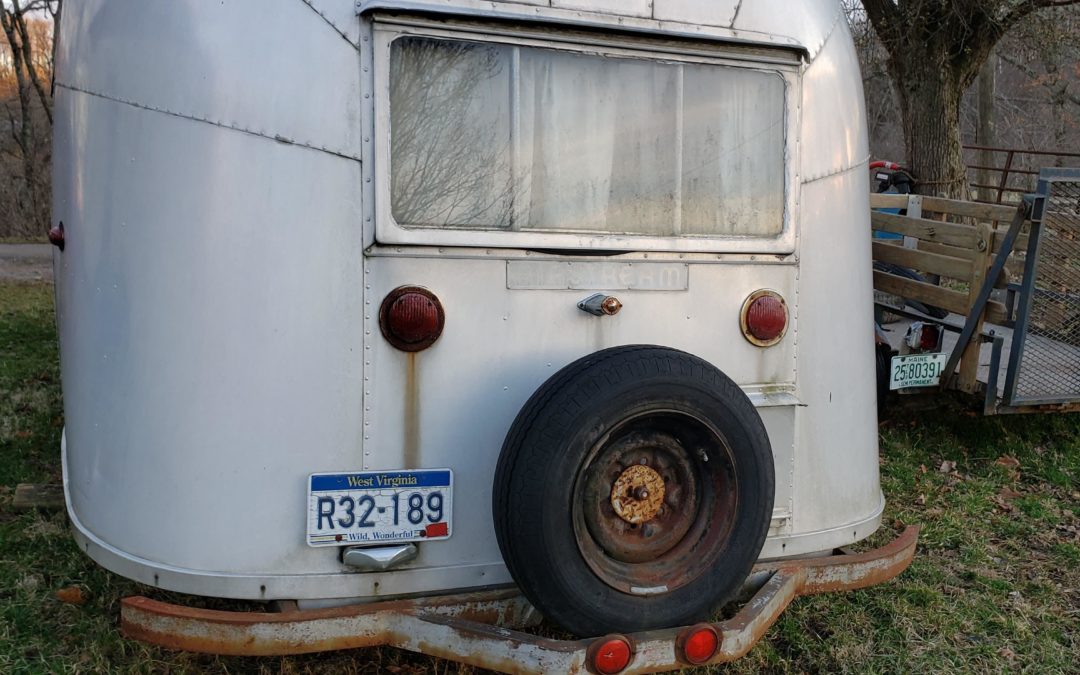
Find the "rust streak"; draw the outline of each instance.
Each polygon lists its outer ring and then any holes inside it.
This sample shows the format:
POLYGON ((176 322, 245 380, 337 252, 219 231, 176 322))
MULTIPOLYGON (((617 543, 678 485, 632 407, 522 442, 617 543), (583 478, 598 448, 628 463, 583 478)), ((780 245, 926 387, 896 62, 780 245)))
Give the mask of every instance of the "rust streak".
POLYGON ((420 356, 415 352, 406 352, 406 365, 404 397, 403 442, 403 469, 419 469, 420 419, 419 390, 419 373, 417 360, 420 356))

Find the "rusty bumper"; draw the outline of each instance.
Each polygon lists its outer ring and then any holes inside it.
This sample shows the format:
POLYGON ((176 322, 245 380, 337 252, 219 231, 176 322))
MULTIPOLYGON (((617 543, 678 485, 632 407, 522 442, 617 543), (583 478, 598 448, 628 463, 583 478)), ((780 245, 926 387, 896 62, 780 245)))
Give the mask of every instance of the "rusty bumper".
MULTIPOLYGON (((540 617, 514 588, 489 591, 314 610, 298 610, 270 613, 220 611, 190 608, 139 597, 124 598, 121 610, 121 630, 126 636, 174 649, 229 655, 280 655, 386 645, 508 673, 590 673, 589 655, 603 639, 551 640, 508 628, 534 624, 540 617)), ((721 641, 709 664, 731 661, 747 653, 796 596, 862 588, 889 580, 907 568, 914 555, 919 528, 910 526, 896 539, 882 548, 862 553, 759 564, 746 582, 752 596, 732 619, 712 624, 721 641)), ((642 632, 623 636, 632 647, 633 657, 623 673, 652 673, 690 666, 680 647, 689 627, 642 632)))

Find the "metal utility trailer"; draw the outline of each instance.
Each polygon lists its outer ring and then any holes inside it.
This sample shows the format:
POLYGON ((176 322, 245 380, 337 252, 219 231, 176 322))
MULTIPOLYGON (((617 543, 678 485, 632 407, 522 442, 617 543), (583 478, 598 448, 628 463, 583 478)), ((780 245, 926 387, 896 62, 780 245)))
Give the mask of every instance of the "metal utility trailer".
POLYGON ((67 504, 78 546, 105 567, 156 589, 286 606, 280 614, 207 613, 145 600, 124 603, 123 627, 130 635, 191 649, 295 651, 390 643, 511 671, 582 667, 606 673, 713 662, 743 653, 794 595, 882 582, 907 566, 915 534, 881 549, 822 562, 818 557, 866 539, 880 527, 883 511, 873 377, 861 366, 873 356, 866 127, 857 53, 836 0, 233 0, 229 2, 85 0, 66 7, 57 46, 53 232, 65 415, 62 453, 67 504), (552 642, 475 624, 537 614, 585 641, 552 642), (708 623, 749 577, 765 583, 734 623, 708 623))
POLYGON ((1043 169, 1035 193, 1015 207, 909 195, 871 195, 872 209, 905 209, 906 215, 874 211, 871 218, 873 230, 905 234, 903 243, 873 241, 874 260, 941 276, 945 281, 938 286, 876 270, 874 282, 878 309, 903 318, 885 327, 894 348, 900 348, 908 328, 916 322, 944 328, 941 349, 947 356, 940 386, 980 397, 984 415, 1080 410, 1080 169, 1043 169), (912 300, 948 311, 948 317, 935 318, 896 301, 912 300))

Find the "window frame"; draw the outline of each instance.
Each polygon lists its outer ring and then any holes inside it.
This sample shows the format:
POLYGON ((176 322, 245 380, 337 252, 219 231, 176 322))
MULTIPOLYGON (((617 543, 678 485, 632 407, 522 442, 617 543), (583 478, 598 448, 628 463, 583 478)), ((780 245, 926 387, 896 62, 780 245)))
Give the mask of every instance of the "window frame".
POLYGON ((769 59, 769 51, 755 50, 748 54, 711 45, 707 49, 687 41, 665 41, 654 46, 641 40, 613 35, 596 36, 595 40, 583 35, 520 30, 495 24, 454 24, 397 18, 375 20, 372 33, 374 96, 375 241, 381 244, 563 250, 582 253, 590 250, 786 254, 795 252, 800 180, 798 131, 801 94, 801 66, 784 51, 769 59), (391 42, 403 36, 410 36, 533 47, 596 55, 745 68, 779 76, 784 82, 784 202, 782 230, 775 236, 730 235, 726 236, 681 235, 669 236, 432 227, 398 224, 391 213, 390 146, 390 93, 389 78, 391 42))

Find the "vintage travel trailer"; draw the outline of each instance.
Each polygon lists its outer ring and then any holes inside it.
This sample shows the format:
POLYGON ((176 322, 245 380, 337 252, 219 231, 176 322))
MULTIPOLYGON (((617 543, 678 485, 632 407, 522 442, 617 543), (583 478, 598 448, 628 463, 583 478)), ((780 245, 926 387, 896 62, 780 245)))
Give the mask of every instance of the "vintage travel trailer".
POLYGON ((65 7, 57 58, 53 231, 66 425, 62 449, 68 509, 80 547, 102 566, 152 587, 204 596, 265 601, 280 612, 211 612, 139 597, 124 601, 123 629, 130 635, 177 648, 266 655, 388 643, 511 672, 642 672, 727 660, 745 652, 795 596, 876 583, 900 572, 914 552, 914 530, 882 549, 853 556, 816 557, 869 537, 882 521, 875 404, 866 128, 859 65, 837 0, 232 0, 228 2, 87 0, 65 7), (542 615, 583 639, 552 642, 513 629, 542 615), (757 595, 733 621, 708 623, 740 589, 757 595))

